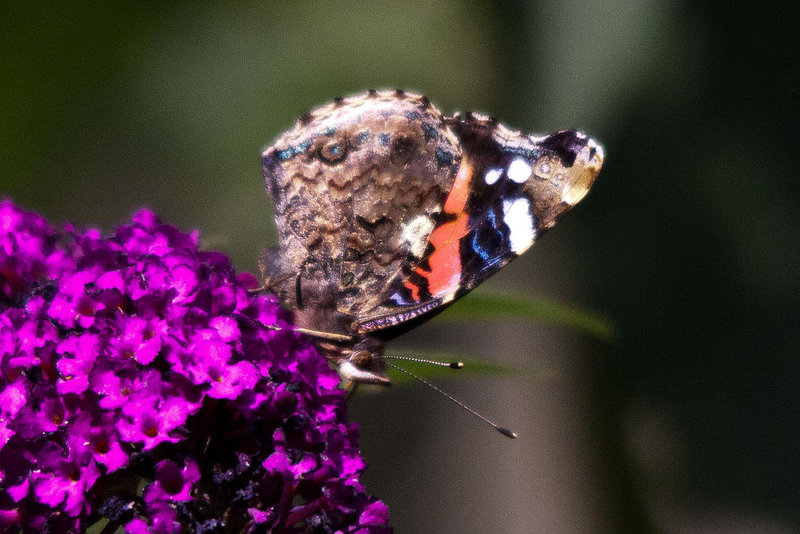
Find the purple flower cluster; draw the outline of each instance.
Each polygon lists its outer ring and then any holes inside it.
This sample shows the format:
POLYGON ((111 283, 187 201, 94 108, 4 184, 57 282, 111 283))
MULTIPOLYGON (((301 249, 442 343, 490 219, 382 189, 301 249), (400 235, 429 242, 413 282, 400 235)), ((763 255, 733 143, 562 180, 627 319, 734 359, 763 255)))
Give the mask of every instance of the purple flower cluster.
POLYGON ((122 525, 127 532, 388 532, 386 505, 368 496, 358 479, 365 466, 357 448, 357 426, 346 421, 344 393, 338 386, 339 378, 308 341, 291 332, 290 318, 272 297, 247 292, 256 284, 253 275, 238 275, 223 254, 198 251, 198 233, 186 234, 162 223, 149 211, 142 211, 107 239, 95 230, 58 232, 38 215, 24 212, 8 201, 0 203, 0 532, 79 532, 100 524, 107 533, 122 525))

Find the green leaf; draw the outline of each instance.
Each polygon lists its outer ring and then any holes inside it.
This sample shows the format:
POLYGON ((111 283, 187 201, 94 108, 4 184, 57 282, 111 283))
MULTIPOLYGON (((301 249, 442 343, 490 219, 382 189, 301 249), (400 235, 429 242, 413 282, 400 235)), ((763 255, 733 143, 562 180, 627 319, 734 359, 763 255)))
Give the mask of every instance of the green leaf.
POLYGON ((86 534, 102 534, 103 531, 110 522, 107 518, 102 518, 91 525, 85 530, 86 534))
POLYGON ((538 320, 579 330, 606 341, 611 340, 614 336, 614 327, 610 320, 596 312, 532 297, 516 297, 500 295, 488 295, 477 293, 471 293, 443 312, 437 320, 456 322, 461 321, 474 321, 478 320, 516 318, 538 320))

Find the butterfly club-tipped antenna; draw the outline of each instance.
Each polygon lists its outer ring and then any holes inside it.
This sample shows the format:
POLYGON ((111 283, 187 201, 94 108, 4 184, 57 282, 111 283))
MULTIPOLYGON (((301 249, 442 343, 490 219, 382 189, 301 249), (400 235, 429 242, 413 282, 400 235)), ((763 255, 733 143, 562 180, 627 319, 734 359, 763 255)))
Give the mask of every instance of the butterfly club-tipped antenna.
MULTIPOLYGON (((461 408, 484 422, 505 436, 513 439, 517 438, 517 434, 510 430, 495 423, 430 382, 415 374, 403 368, 386 361, 388 366, 405 374, 427 386, 451 401, 461 408)), ((384 359, 395 359, 413 361, 458 369, 463 367, 463 362, 439 362, 428 360, 407 357, 389 356, 384 356, 384 359)))
POLYGON ((383 358, 388 359, 401 360, 427 364, 435 366, 443 367, 447 367, 453 369, 460 369, 464 367, 464 363, 459 361, 445 362, 412 357, 389 355, 384 355, 383 358))

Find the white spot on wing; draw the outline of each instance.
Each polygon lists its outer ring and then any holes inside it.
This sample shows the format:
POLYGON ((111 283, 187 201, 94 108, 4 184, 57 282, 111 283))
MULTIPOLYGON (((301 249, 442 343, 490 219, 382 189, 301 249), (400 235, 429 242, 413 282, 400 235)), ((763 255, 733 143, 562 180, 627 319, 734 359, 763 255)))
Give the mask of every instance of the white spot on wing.
POLYGON ((534 240, 536 235, 534 220, 530 212, 530 201, 526 198, 521 197, 513 200, 503 200, 504 221, 510 230, 509 239, 512 251, 519 255, 530 247, 534 240))
POLYGON ((402 237, 403 243, 408 245, 412 253, 417 257, 421 257, 424 252, 428 239, 434 225, 432 218, 426 215, 419 215, 404 225, 402 232, 402 237))
POLYGON ((487 185, 492 185, 498 181, 502 175, 502 169, 497 168, 493 168, 486 171, 485 176, 485 181, 487 185))
POLYGON ((513 181, 517 183, 523 183, 528 180, 532 172, 531 166, 523 158, 517 158, 511 162, 508 168, 507 175, 513 181))

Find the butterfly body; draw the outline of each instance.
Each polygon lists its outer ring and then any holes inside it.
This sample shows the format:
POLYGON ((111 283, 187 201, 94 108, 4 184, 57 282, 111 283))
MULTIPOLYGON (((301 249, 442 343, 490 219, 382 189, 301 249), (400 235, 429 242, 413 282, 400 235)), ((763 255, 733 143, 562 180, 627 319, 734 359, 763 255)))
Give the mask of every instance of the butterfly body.
POLYGON ((384 343, 409 327, 431 317, 526 250, 547 229, 586 194, 602 164, 603 152, 597 143, 573 129, 542 137, 532 137, 509 129, 490 118, 475 113, 445 118, 425 97, 399 91, 369 93, 338 100, 307 115, 262 154, 266 188, 275 208, 280 245, 262 254, 261 268, 267 284, 295 314, 296 326, 315 333, 316 346, 337 365, 343 376, 356 382, 389 384, 383 359, 384 343))

